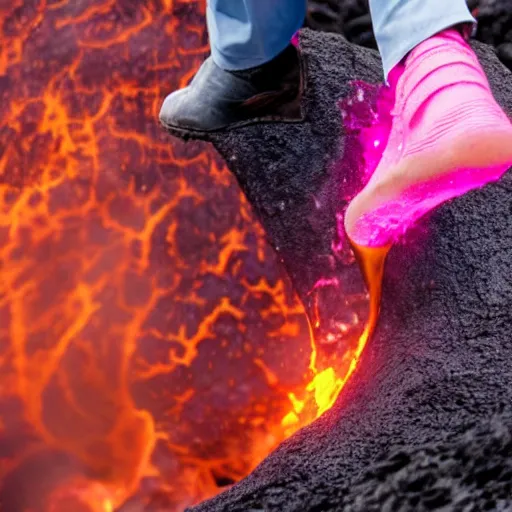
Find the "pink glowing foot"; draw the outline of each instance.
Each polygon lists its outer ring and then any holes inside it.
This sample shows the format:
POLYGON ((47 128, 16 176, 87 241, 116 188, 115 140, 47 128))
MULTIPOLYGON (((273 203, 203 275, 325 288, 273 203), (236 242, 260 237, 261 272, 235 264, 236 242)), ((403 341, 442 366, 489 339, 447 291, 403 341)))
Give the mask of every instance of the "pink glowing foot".
POLYGON ((486 77, 473 51, 459 32, 451 28, 423 42, 410 53, 404 62, 393 70, 390 77, 390 86, 395 90, 395 104, 392 112, 393 120, 387 147, 377 168, 366 186, 353 200, 346 211, 345 228, 349 239, 357 245, 365 247, 381 247, 391 245, 416 220, 443 202, 498 179, 512 166, 512 124, 494 99, 486 77))

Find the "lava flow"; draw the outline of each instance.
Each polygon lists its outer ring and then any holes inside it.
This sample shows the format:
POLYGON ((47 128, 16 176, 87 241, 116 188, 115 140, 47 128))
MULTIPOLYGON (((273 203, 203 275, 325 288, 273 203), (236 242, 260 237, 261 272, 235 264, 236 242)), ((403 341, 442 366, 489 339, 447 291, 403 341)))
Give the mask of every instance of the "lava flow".
POLYGON ((0 509, 12 512, 90 512, 180 510, 210 496, 248 474, 280 441, 330 408, 353 369, 365 343, 364 337, 339 356, 336 365, 320 360, 311 340, 306 314, 237 185, 208 146, 173 141, 158 127, 157 115, 163 96, 188 81, 208 51, 202 0, 15 0, 0 5, 0 115, 0 432, 0 509))

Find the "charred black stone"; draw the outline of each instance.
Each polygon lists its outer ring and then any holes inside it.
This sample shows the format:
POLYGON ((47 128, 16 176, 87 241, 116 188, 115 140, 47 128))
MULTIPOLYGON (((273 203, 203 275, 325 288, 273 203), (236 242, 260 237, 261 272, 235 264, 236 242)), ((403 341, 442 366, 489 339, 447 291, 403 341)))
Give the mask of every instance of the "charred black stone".
MULTIPOLYGON (((512 321, 512 173, 508 173, 502 180, 447 203, 422 220, 389 255, 380 321, 356 372, 332 410, 280 446, 253 473, 226 492, 194 509, 198 512, 240 512, 250 510, 293 512, 400 510, 508 510, 512 508, 510 446, 512 419, 512 342, 509 329, 512 321)), ((299 125, 272 124, 248 127, 213 140, 253 205, 303 300, 308 304, 308 292, 319 275, 330 275, 350 284, 352 267, 336 262, 329 267, 336 214, 342 205, 343 177, 332 163, 346 151, 336 100, 347 94, 352 78, 379 81, 381 72, 377 53, 348 43, 337 35, 304 31, 302 42, 309 69, 309 88, 306 96, 307 120, 299 125)), ((512 109, 512 76, 498 60, 493 50, 476 42, 475 48, 487 73, 496 98, 509 113, 512 109)), ((337 291, 331 301, 342 300, 343 292, 337 291)))

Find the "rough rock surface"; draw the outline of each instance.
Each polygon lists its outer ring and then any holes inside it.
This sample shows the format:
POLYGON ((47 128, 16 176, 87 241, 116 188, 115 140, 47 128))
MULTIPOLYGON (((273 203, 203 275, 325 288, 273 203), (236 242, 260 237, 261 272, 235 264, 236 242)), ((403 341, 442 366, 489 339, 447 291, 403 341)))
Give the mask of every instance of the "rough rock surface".
MULTIPOLYGON (((349 41, 370 48, 377 48, 372 29, 368 0, 308 0, 308 15, 306 19, 306 26, 314 29, 340 33, 344 35, 349 41)), ((495 46, 499 59, 512 71, 512 0, 467 0, 468 6, 478 21, 478 26, 475 36, 477 40, 495 46)))
MULTIPOLYGON (((351 81, 356 78, 371 83, 378 83, 383 79, 378 53, 345 42, 341 37, 333 34, 318 34, 307 29, 304 33, 306 47, 305 56, 306 67, 311 68, 307 74, 307 92, 303 102, 308 115, 304 123, 258 125, 213 137, 212 141, 234 174, 262 222, 273 246, 280 255, 311 319, 320 317, 317 339, 325 340, 330 334, 342 343, 350 335, 351 317, 360 313, 361 304, 366 308, 366 300, 358 304, 346 303, 364 290, 358 269, 348 255, 348 244, 339 238, 337 216, 347 201, 356 192, 357 180, 352 170, 358 166, 353 151, 344 151, 350 158, 342 163, 338 163, 345 142, 341 137, 341 118, 337 100, 349 94, 351 81), (341 282, 344 286, 314 286, 321 280, 325 282, 341 282), (337 327, 340 323, 349 329, 348 335, 343 334, 337 327), (341 250, 333 251, 333 244, 341 245, 341 250), (327 43, 324 54, 321 47, 327 43)), ((363 328, 355 325, 357 336, 363 328)))
POLYGON ((373 465, 353 487, 349 489, 343 503, 346 512, 429 510, 471 511, 498 510, 511 511, 512 483, 512 424, 509 410, 506 415, 484 422, 463 435, 451 434, 448 438, 413 449, 396 448, 384 458, 373 465))
MULTIPOLYGON (((332 409, 320 419, 285 442, 248 477, 224 493, 193 509, 198 512, 376 510, 512 510, 510 490, 511 464, 508 458, 512 421, 508 406, 512 403, 512 350, 511 335, 512 307, 512 174, 507 174, 501 181, 447 203, 418 223, 390 253, 385 280, 381 316, 377 331, 364 352, 359 368, 332 409)), ((272 243, 277 246, 302 299, 320 274, 340 275, 346 268, 333 262, 332 244, 336 223, 333 217, 340 206, 339 167, 331 165, 340 148, 340 116, 335 100, 347 94, 349 81, 358 78, 373 82, 381 78, 377 53, 351 45, 339 36, 305 31, 301 40, 309 68, 309 87, 305 102, 308 117, 302 124, 253 126, 215 138, 214 143, 228 163, 261 218, 272 243)), ((477 50, 497 98, 508 111, 512 111, 512 75, 499 62, 491 49, 477 44, 477 50)))

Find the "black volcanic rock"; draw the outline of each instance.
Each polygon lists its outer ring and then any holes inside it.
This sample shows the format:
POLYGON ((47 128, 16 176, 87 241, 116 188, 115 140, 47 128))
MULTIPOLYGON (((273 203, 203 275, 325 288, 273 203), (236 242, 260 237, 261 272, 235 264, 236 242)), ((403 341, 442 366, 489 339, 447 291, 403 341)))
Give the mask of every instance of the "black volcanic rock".
MULTIPOLYGON (((198 512, 285 511, 450 510, 512 510, 510 453, 512 386, 512 173, 497 182, 445 204, 418 223, 390 253, 385 279, 381 316, 377 331, 367 346, 358 369, 333 408, 320 419, 281 445, 253 473, 224 493, 193 509, 198 512)), ((344 187, 351 183, 349 167, 332 163, 343 154, 350 157, 342 134, 337 99, 349 93, 349 82, 356 78, 374 82, 380 80, 380 65, 377 53, 353 45, 336 35, 304 31, 301 42, 310 73, 306 98, 307 118, 302 124, 274 124, 251 126, 215 138, 214 143, 245 190, 311 315, 308 293, 319 276, 336 277, 343 283, 356 282, 352 266, 337 259, 332 242, 336 235, 335 215, 343 207, 344 187)), ((476 49, 499 102, 510 112, 512 108, 512 77, 489 48, 477 43, 476 49)), ((343 289, 332 291, 330 312, 337 315, 336 300, 343 311, 343 289)))
POLYGON ((384 458, 373 464, 348 491, 342 505, 345 512, 362 512, 387 510, 394 511, 420 511, 435 510, 466 511, 497 510, 506 511, 511 510, 512 483, 512 416, 508 410, 497 417, 485 421, 463 435, 451 433, 448 438, 413 449, 396 448, 384 458))
MULTIPOLYGON (((308 14, 305 25, 310 28, 341 33, 349 41, 368 48, 377 48, 369 12, 369 0, 308 0, 308 14)), ((510 49, 506 43, 512 43, 512 0, 467 0, 468 6, 475 16, 478 22, 475 38, 480 41, 494 46, 498 52, 498 57, 512 71, 512 58, 510 49)))

